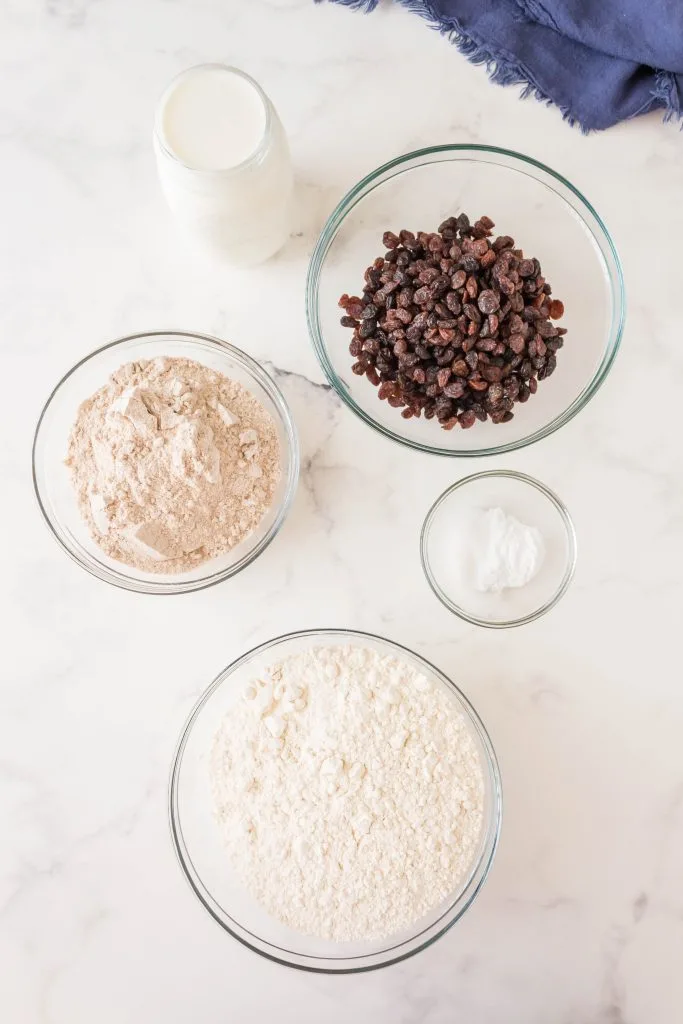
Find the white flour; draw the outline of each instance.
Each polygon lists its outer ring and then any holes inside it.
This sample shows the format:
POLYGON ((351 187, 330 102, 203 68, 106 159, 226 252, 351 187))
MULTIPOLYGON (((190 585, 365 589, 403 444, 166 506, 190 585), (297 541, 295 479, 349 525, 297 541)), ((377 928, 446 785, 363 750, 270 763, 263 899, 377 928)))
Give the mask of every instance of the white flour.
POLYGON ((211 780, 217 813, 232 867, 255 899, 272 915, 298 932, 336 941, 386 937, 413 923, 464 883, 477 852, 482 830, 484 783, 479 756, 467 724, 446 692, 404 663, 361 647, 312 648, 271 666, 228 711, 216 735, 211 756, 211 780))

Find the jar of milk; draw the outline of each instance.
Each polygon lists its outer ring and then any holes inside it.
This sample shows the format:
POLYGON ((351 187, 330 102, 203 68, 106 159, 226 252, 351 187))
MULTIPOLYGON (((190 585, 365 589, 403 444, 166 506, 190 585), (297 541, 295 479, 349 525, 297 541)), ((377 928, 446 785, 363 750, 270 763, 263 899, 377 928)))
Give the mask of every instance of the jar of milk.
POLYGON ((159 178, 167 203, 182 228, 207 251, 233 264, 248 265, 264 261, 282 247, 289 234, 293 185, 292 171, 286 136, 276 111, 261 87, 246 72, 216 63, 189 68, 172 81, 159 102, 155 119, 154 142, 159 178))

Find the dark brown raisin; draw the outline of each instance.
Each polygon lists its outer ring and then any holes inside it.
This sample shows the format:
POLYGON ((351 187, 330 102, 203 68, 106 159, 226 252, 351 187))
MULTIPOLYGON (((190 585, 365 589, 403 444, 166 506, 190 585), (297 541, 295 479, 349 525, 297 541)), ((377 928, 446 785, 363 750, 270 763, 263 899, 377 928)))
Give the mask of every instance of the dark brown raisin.
POLYGON ((508 339, 508 344, 510 348, 515 354, 519 355, 523 353, 525 348, 525 341, 524 336, 520 333, 516 334, 512 334, 508 339))
POLYGON ((556 329, 548 320, 540 320, 536 322, 536 332, 543 338, 551 338, 556 336, 556 329))
POLYGON ((465 394, 466 388, 465 383, 461 380, 448 382, 444 387, 444 394, 453 399, 457 399, 461 397, 465 394))
POLYGON ((487 315, 492 314, 499 308, 500 304, 499 296, 492 289, 485 289, 479 294, 478 301, 478 306, 481 312, 487 315))
POLYGON ((501 368, 495 365, 489 365, 483 367, 481 371, 484 379, 492 383, 497 383, 501 381, 503 376, 503 372, 501 368))
POLYGON ((465 303, 463 307, 463 311, 466 317, 470 320, 477 323, 481 323, 481 315, 477 307, 471 303, 465 303))
POLYGON ((496 252, 501 252, 504 250, 514 248, 514 240, 509 236, 499 236, 494 240, 492 247, 496 252))
POLYGON ((492 383, 487 392, 486 399, 490 405, 497 405, 503 398, 503 386, 499 383, 492 383))

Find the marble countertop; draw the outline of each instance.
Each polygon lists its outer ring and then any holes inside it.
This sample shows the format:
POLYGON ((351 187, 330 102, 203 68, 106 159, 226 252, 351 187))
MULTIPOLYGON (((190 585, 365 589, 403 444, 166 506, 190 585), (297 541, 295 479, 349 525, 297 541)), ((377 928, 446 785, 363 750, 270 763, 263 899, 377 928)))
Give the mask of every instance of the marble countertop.
POLYGON ((673 1024, 683 1005, 683 719, 679 623, 683 592, 683 469, 679 445, 683 359, 680 318, 683 136, 655 115, 588 138, 569 128, 555 110, 493 85, 441 38, 404 10, 386 4, 371 17, 307 0, 9 0, 0 6, 0 209, 0 334, 2 349, 3 576, 0 597, 0 1018, 7 1024, 167 1024, 281 1021, 285 1024, 446 1024, 673 1024), (585 193, 609 225, 624 262, 630 313, 621 353, 605 386, 580 415, 555 436, 508 457, 473 464, 524 469, 557 489, 572 511, 579 538, 579 566, 571 591, 551 614, 524 629, 494 633, 461 623, 436 601, 421 576, 415 536, 427 508, 440 490, 473 467, 404 450, 363 427, 326 387, 307 337, 302 296, 308 257, 325 216, 349 185, 383 160, 421 145, 466 140, 518 148, 560 170, 585 193), (374 630, 423 652, 459 682, 484 717, 499 755, 507 799, 502 841, 491 877, 471 912, 431 949, 398 966, 364 976, 333 978, 303 974, 265 962, 223 933, 197 903, 177 866, 168 834, 166 785, 176 738, 194 699, 221 668, 248 647, 288 630, 325 625, 374 630), (275 369, 301 430, 303 473, 293 512, 268 552, 236 579, 195 595, 160 600, 122 592, 94 580, 64 557, 38 517, 30 477, 30 442, 40 407, 55 381, 81 356, 112 337, 159 326, 196 329, 232 340, 275 369), (245 67, 274 98, 290 137, 301 199, 296 234, 282 255, 258 271, 232 272, 197 264, 175 235, 157 188, 150 144, 152 110, 165 82, 187 65, 217 59, 245 67), (263 315, 265 293, 279 320, 263 315), (378 509, 390 528, 376 532, 378 509))

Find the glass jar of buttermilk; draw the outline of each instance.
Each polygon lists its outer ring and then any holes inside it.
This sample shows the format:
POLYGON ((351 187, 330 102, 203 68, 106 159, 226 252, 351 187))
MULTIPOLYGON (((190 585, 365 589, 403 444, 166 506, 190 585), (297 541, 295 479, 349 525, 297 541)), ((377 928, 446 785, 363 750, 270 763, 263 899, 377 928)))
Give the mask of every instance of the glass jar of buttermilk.
POLYGON ((161 188, 172 213, 185 232, 211 254, 235 265, 254 265, 267 259, 282 247, 290 231, 293 179, 287 139, 275 108, 257 82, 241 70, 218 64, 206 64, 187 69, 171 82, 157 106, 154 130, 154 145, 161 188))

